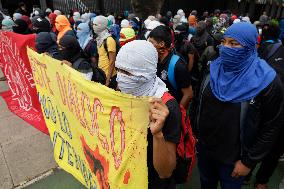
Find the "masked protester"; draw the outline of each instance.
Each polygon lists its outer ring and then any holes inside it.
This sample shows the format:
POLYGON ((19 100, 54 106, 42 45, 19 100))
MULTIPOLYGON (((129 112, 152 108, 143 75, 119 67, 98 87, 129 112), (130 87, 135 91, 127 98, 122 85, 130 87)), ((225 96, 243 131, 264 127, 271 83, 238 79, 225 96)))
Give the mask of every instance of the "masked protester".
POLYGON ((181 21, 180 19, 181 23, 187 23, 187 19, 185 18, 185 14, 183 10, 181 9, 180 8, 177 12, 177 15, 179 15, 181 19, 181 21))
POLYGON ((159 26, 154 29, 151 32, 148 39, 154 46, 158 52, 159 60, 157 72, 158 77, 164 82, 165 82, 170 93, 185 109, 187 109, 191 100, 193 95, 190 78, 190 74, 188 70, 187 65, 182 58, 178 57, 176 58, 175 63, 176 63, 172 73, 169 74, 169 66, 171 61, 175 54, 172 48, 172 36, 171 29, 165 26, 159 26), (174 79, 175 83, 167 77, 172 74, 174 79))
POLYGON ((185 61, 187 65, 189 71, 191 71, 193 67, 195 51, 195 49, 191 42, 188 39, 188 24, 183 23, 183 24, 176 27, 175 32, 175 48, 177 52, 185 61))
POLYGON ((97 44, 96 42, 91 35, 91 31, 88 23, 82 23, 78 25, 77 30, 77 34, 76 34, 81 48, 82 48, 84 52, 94 65, 97 65, 98 55, 97 44))
POLYGON ((183 24, 181 23, 181 19, 180 15, 175 15, 173 19, 173 27, 174 31, 175 29, 178 25, 183 24))
POLYGON ((131 28, 122 28, 120 32, 120 40, 119 38, 120 45, 121 47, 127 43, 136 39, 136 35, 134 30, 131 28))
POLYGON ((38 19, 37 17, 37 19, 33 21, 32 26, 33 32, 37 34, 41 32, 49 32, 51 31, 51 27, 50 23, 47 19, 39 17, 38 19))
POLYGON ((149 24, 146 25, 146 31, 144 35, 146 41, 148 39, 149 35, 153 29, 154 29, 159 26, 164 25, 158 21, 154 20, 155 21, 150 21, 149 24))
POLYGON ((209 46, 205 49, 203 53, 198 60, 198 65, 199 71, 201 75, 202 80, 210 71, 210 64, 211 62, 219 57, 219 49, 221 42, 222 38, 223 40, 223 35, 222 33, 219 33, 212 35, 214 38, 214 46, 209 46))
POLYGON ((88 24, 86 23, 82 23, 78 25, 78 30, 76 36, 77 34, 78 41, 82 49, 83 49, 87 46, 89 42, 92 38, 91 36, 91 32, 88 24))
POLYGON ((114 37, 116 41, 118 41, 120 37, 120 28, 118 24, 117 26, 115 19, 113 15, 110 15, 107 17, 108 21, 108 29, 110 34, 114 37))
POLYGON ((9 18, 4 18, 2 21, 2 26, 1 31, 13 31, 13 27, 15 24, 13 20, 9 18))
POLYGON ((135 35, 140 36, 140 21, 138 17, 134 17, 136 18, 132 18, 129 22, 131 27, 135 32, 135 35))
POLYGON ((213 18, 208 18, 205 20, 206 24, 206 29, 208 33, 209 34, 213 34, 213 28, 214 30, 213 25, 213 18))
POLYGON ((188 21, 189 27, 191 27, 195 28, 197 24, 197 20, 195 15, 191 15, 188 17, 188 21))
POLYGON ((46 8, 45 10, 45 14, 46 18, 49 18, 49 14, 53 12, 52 11, 50 8, 46 8))
POLYGON ((28 27, 31 31, 32 29, 32 23, 29 17, 25 15, 24 15, 20 18, 23 20, 28 24, 28 27))
POLYGON ((49 17, 49 20, 52 28, 52 32, 56 33, 57 32, 55 24, 56 19, 57 15, 53 13, 50 13, 48 17, 49 17))
POLYGON ((13 20, 16 21, 17 19, 21 19, 22 18, 22 14, 18 13, 14 13, 13 16, 13 20))
POLYGON ((121 21, 121 28, 126 28, 131 27, 129 21, 126 19, 125 19, 121 21))
POLYGON ((72 24, 73 26, 73 30, 76 31, 77 31, 77 28, 80 23, 82 23, 81 16, 79 12, 74 12, 73 15, 74 24, 72 24))
POLYGON ((173 15, 171 11, 168 11, 166 15, 166 17, 170 23, 171 22, 173 21, 173 15))
POLYGON ((208 46, 212 46, 214 45, 214 41, 212 37, 208 34, 207 29, 206 31, 207 27, 206 22, 202 21, 199 21, 196 27, 196 33, 191 39, 191 41, 197 52, 197 54, 195 57, 195 58, 192 70, 192 76, 197 82, 196 87, 198 87, 201 78, 201 74, 198 68, 198 59, 203 53, 208 46))
POLYGON ((60 39, 59 46, 59 56, 61 60, 64 60, 70 62, 72 67, 73 68, 80 72, 85 79, 90 80, 92 79, 93 73, 93 72, 91 64, 85 57, 79 43, 76 38, 70 35, 65 35, 60 39))
POLYGON ((54 33, 48 32, 40 32, 40 33, 36 35, 36 44, 35 46, 38 53, 46 53, 52 57, 56 59, 60 59, 60 57, 58 51, 58 47, 56 41, 56 36, 54 33))
POLYGON ((25 21, 21 19, 17 19, 15 22, 15 25, 13 27, 13 32, 20 34, 25 34, 23 35, 27 34, 31 34, 32 33, 28 27, 28 25, 25 21))
POLYGON ((181 131, 181 114, 179 110, 179 105, 175 99, 171 100, 164 104, 161 99, 168 91, 164 82, 156 75, 158 59, 158 54, 154 46, 150 43, 144 40, 135 40, 124 45, 118 53, 115 65, 118 70, 117 78, 118 88, 122 93, 130 94, 138 97, 145 96, 155 97, 150 102, 150 126, 147 138, 148 142, 147 151, 148 181, 148 189, 174 189, 176 186, 172 173, 176 165, 176 146, 179 142, 181 131), (129 56, 130 53, 133 56, 129 56))
POLYGON ((93 23, 93 30, 96 35, 97 48, 98 48, 99 59, 98 66, 105 72, 106 76, 106 86, 107 86, 114 89, 116 88, 116 76, 115 63, 116 53, 118 49, 116 49, 117 46, 115 41, 110 34, 107 29, 108 21, 106 17, 102 16, 98 16, 94 18, 93 23))
POLYGON ((90 14, 92 13, 84 13, 84 15, 83 13, 81 17, 82 23, 89 23, 90 19, 90 14))
POLYGON ((220 181, 222 189, 241 189, 244 178, 256 164, 260 161, 270 152, 271 148, 278 136, 280 128, 284 125, 283 114, 284 92, 281 83, 274 70, 263 60, 258 57, 256 49, 257 39, 258 34, 255 26, 248 23, 238 23, 229 27, 225 33, 220 50, 220 57, 213 61, 210 65, 210 73, 203 82, 201 89, 197 120, 196 120, 198 131, 198 142, 197 146, 198 164, 202 189, 216 189, 220 181))
POLYGON ((54 12, 52 12, 58 16, 63 14, 62 13, 60 10, 54 10, 54 12))
POLYGON ((201 55, 207 46, 211 46, 215 43, 214 42, 212 38, 208 33, 206 29, 207 29, 207 27, 206 22, 202 21, 199 21, 196 27, 196 32, 195 36, 193 36, 191 40, 194 45, 198 51, 199 54, 201 55))
POLYGON ((76 37, 76 36, 73 30, 72 29, 70 24, 66 16, 62 15, 60 15, 56 17, 55 25, 58 32, 57 41, 58 44, 59 42, 63 36, 68 35, 72 35, 70 36, 76 37))

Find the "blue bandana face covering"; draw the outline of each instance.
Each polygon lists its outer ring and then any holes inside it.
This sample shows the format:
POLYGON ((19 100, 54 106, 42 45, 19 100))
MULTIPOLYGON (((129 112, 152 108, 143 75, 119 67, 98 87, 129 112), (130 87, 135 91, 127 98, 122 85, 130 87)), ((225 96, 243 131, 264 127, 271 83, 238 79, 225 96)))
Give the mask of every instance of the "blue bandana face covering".
POLYGON ((250 58, 250 54, 245 47, 236 47, 232 48, 221 45, 219 48, 220 56, 220 57, 222 60, 224 71, 237 71, 240 69, 241 69, 246 66, 246 59, 250 58))
POLYGON ((224 37, 229 37, 235 39, 244 47, 232 48, 220 45, 220 57, 218 58, 210 64, 210 87, 215 97, 222 101, 236 103, 250 100, 255 97, 275 79, 276 73, 266 62, 258 57, 256 49, 257 37, 257 30, 252 24, 246 23, 239 23, 231 25, 225 33, 224 37))

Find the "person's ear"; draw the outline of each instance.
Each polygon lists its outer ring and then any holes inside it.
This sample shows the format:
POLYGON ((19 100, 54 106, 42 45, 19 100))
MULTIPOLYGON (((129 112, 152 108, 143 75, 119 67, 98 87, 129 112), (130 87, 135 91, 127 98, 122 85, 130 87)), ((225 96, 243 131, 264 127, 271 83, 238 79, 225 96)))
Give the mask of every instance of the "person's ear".
POLYGON ((165 42, 163 41, 162 40, 159 44, 159 48, 165 48, 165 42))

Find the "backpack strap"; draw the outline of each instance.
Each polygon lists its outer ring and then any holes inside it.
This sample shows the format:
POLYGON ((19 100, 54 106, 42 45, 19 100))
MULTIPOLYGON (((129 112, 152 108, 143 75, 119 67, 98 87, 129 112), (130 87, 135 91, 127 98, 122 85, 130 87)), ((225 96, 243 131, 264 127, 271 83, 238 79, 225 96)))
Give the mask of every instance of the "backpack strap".
POLYGON ((163 104, 164 102, 165 104, 169 101, 175 98, 168 92, 165 92, 162 97, 163 104))
POLYGON ((179 56, 174 54, 171 58, 170 63, 168 69, 168 78, 170 83, 176 91, 178 89, 177 86, 177 84, 175 78, 175 67, 177 63, 180 58, 179 56))
POLYGON ((272 48, 271 46, 270 52, 269 52, 267 57, 266 60, 269 60, 277 51, 281 46, 283 44, 280 42, 272 44, 271 43, 272 48))
POLYGON ((109 53, 107 43, 108 36, 106 39, 104 39, 103 43, 105 51, 106 51, 106 52, 109 59, 109 53))

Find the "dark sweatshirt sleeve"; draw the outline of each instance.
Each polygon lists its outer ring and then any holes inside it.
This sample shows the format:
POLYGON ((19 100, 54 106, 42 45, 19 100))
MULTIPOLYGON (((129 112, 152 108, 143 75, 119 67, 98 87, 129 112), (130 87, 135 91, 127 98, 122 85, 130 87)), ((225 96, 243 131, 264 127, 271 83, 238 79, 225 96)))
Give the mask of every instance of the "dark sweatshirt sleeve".
POLYGON ((241 158, 242 163, 251 169, 253 167, 267 155, 272 147, 279 136, 279 132, 282 126, 284 126, 284 107, 283 109, 284 101, 284 94, 283 87, 279 78, 277 77, 267 88, 263 90, 263 92, 260 96, 260 100, 261 104, 260 109, 260 122, 257 131, 256 135, 253 140, 252 144, 246 149, 241 158))

